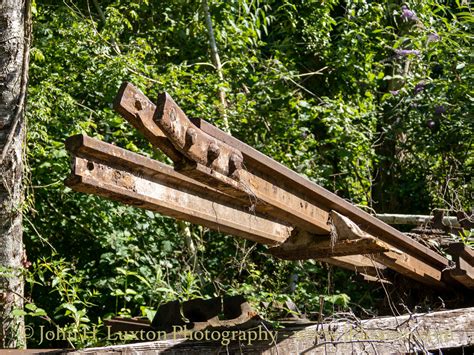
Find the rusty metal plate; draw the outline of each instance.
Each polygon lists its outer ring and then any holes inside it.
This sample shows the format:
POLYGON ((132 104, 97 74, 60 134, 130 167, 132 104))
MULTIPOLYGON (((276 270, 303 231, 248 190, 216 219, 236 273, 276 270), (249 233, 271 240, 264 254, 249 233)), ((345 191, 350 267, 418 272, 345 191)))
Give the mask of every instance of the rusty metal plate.
POLYGON ((226 176, 231 176, 234 172, 242 167, 243 158, 241 153, 237 150, 203 132, 190 121, 185 114, 167 93, 159 94, 156 108, 153 119, 156 124, 165 134, 176 149, 189 159, 212 169, 226 176))

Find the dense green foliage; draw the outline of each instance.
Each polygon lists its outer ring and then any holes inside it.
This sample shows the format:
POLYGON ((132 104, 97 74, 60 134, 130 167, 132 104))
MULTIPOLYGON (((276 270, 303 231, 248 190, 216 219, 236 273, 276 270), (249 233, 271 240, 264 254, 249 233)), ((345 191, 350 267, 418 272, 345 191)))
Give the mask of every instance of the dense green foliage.
MULTIPOLYGON (((34 40, 31 55, 28 109, 28 210, 25 214, 25 241, 31 263, 27 293, 31 303, 26 310, 32 317, 28 320, 44 325, 45 319, 77 330, 89 328, 111 314, 133 315, 148 314, 162 301, 203 296, 244 293, 256 301, 292 298, 302 310, 310 312, 318 308, 319 295, 326 295, 329 304, 370 306, 381 293, 354 281, 355 275, 337 270, 328 283, 328 269, 316 262, 294 263, 273 260, 262 247, 197 227, 191 228, 196 255, 187 246, 175 220, 91 196, 72 192, 62 184, 70 168, 63 142, 68 136, 81 132, 158 159, 166 160, 110 107, 122 81, 131 81, 153 99, 161 91, 168 91, 189 116, 200 117, 222 127, 217 91, 224 88, 228 102, 227 115, 233 135, 298 172, 355 203, 377 211, 426 213, 435 208, 469 209, 472 169, 472 38, 468 35, 472 22, 471 10, 458 2, 445 3, 434 0, 407 3, 404 10, 401 2, 339 1, 262 1, 238 0, 210 2, 213 23, 223 67, 224 82, 220 82, 210 56, 208 36, 200 1, 116 0, 99 1, 104 19, 92 1, 57 1, 37 0, 34 6, 34 40), (298 276, 296 290, 289 289, 289 278, 298 276)), ((75 346, 90 345, 93 340, 80 337, 72 342, 75 346)))

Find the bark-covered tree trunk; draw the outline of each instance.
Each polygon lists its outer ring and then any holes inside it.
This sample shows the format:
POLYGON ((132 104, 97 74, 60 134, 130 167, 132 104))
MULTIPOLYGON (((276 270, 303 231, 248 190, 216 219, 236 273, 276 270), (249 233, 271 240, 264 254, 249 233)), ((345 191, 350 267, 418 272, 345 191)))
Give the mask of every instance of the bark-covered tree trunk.
POLYGON ((22 238, 22 215, 23 191, 22 182, 23 162, 23 151, 25 132, 24 112, 27 82, 28 60, 30 31, 29 0, 0 0, 0 348, 25 347, 24 321, 22 317, 16 317, 11 313, 14 309, 23 307, 23 270, 24 252, 22 238))

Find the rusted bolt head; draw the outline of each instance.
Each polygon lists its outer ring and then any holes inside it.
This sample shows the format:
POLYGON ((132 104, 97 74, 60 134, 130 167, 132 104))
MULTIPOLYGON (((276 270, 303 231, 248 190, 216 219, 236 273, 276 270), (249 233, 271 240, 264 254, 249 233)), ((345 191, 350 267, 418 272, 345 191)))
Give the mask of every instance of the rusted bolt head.
POLYGON ((234 152, 235 153, 232 153, 229 159, 229 171, 231 174, 235 172, 237 170, 242 168, 243 158, 238 154, 234 152))
POLYGON ((212 142, 209 144, 208 151, 208 161, 214 161, 218 157, 220 153, 220 149, 218 145, 214 142, 212 142))
POLYGON ((196 143, 197 137, 197 133, 195 129, 191 127, 189 127, 186 132, 186 144, 190 146, 194 145, 196 143))
POLYGON ((173 107, 169 112, 169 117, 171 121, 175 121, 177 117, 176 112, 176 111, 173 107))

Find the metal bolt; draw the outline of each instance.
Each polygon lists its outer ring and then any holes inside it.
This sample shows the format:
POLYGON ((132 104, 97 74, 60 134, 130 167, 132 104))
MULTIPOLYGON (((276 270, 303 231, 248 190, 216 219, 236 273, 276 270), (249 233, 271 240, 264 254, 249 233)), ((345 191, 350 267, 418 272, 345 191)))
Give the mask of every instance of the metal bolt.
POLYGON ((187 145, 191 146, 195 144, 197 139, 197 133, 195 129, 191 127, 189 127, 186 132, 186 145, 187 145))
POLYGON ((235 172, 237 170, 242 168, 243 159, 241 156, 236 153, 232 153, 229 160, 229 173, 231 174, 235 172))
POLYGON ((220 149, 218 145, 214 142, 211 142, 208 148, 208 161, 211 162, 218 158, 218 157, 220 153, 220 149))
POLYGON ((177 111, 173 108, 172 108, 169 113, 169 117, 171 121, 175 121, 177 117, 176 112, 177 111))

